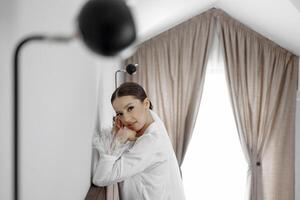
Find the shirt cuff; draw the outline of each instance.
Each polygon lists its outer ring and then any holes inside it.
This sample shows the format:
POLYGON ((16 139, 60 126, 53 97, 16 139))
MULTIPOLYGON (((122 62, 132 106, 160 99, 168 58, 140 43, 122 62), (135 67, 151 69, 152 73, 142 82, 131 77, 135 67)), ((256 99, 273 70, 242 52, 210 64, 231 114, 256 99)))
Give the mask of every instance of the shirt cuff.
POLYGON ((100 160, 114 161, 118 159, 118 157, 113 155, 104 154, 100 154, 100 160))

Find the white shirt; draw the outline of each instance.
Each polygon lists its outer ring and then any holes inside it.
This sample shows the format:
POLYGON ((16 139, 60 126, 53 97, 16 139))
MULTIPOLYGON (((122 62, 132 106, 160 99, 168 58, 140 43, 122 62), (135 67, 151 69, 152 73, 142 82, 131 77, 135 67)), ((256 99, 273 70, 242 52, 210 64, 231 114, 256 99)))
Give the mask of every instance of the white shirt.
POLYGON ((145 131, 144 134, 137 139, 134 144, 128 146, 128 148, 119 155, 109 155, 99 151, 99 158, 95 160, 95 166, 93 172, 93 183, 98 186, 107 186, 115 183, 120 182, 120 191, 122 200, 185 200, 183 187, 178 164, 173 148, 164 125, 163 123, 156 113, 150 110, 152 116, 154 120, 145 131))

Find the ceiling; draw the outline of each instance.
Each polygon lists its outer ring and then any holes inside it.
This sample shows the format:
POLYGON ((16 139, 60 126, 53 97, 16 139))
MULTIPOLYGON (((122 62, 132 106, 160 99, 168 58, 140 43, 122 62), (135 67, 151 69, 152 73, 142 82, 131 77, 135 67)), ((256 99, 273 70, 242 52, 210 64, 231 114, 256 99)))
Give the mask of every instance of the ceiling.
POLYGON ((299 0, 217 0, 136 0, 129 0, 136 21, 138 33, 138 37, 140 41, 144 41, 188 19, 213 7, 221 9, 247 26, 297 55, 300 55, 300 13, 299 0))

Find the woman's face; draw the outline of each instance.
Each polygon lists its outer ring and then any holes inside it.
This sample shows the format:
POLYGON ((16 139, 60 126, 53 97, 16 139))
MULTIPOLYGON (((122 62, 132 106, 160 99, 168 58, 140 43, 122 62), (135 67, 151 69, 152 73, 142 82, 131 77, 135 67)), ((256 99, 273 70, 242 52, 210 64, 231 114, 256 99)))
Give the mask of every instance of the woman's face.
POLYGON ((142 102, 138 99, 133 96, 121 96, 123 97, 118 97, 113 101, 112 105, 116 113, 117 117, 121 120, 122 124, 131 129, 137 132, 141 130, 145 125, 147 122, 149 110, 150 103, 148 99, 147 98, 142 102))

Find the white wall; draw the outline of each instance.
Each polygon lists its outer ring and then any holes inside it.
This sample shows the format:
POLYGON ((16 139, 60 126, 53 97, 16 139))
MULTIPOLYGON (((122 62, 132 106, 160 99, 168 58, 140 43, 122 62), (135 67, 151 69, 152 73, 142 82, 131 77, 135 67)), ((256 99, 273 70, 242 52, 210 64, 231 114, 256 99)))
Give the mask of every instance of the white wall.
POLYGON ((13 37, 15 18, 15 2, 8 0, 0 0, 0 35, 1 33, 0 42, 0 199, 7 200, 11 200, 11 191, 12 181, 11 177, 12 173, 11 141, 12 137, 11 128, 10 122, 11 116, 11 96, 10 89, 11 91, 10 78, 10 68, 11 54, 13 41, 13 37))
POLYGON ((136 17, 136 22, 138 30, 138 36, 141 41, 146 40, 168 29, 176 24, 179 24, 184 21, 188 19, 205 11, 213 6, 217 0, 184 0, 186 1, 178 0, 165 0, 161 1, 155 0, 150 1, 148 0, 137 0, 133 5, 133 11, 136 17))
MULTIPOLYGON (((111 97, 112 94, 115 89, 115 71, 117 71, 121 66, 121 61, 114 59, 101 59, 101 68, 99 68, 99 80, 98 84, 100 97, 98 99, 100 105, 98 109, 100 114, 99 118, 100 122, 100 128, 103 127, 107 127, 112 125, 112 118, 115 114, 115 111, 114 111, 110 101, 111 97)), ((122 80, 122 76, 123 74, 118 73, 118 86, 121 84, 122 80)))
MULTIPOLYGON (((100 102, 107 104, 100 107, 102 119, 111 119, 112 111, 110 104, 110 95, 114 88, 114 81, 113 71, 119 66, 118 61, 99 58, 91 54, 78 40, 66 45, 43 43, 31 43, 23 49, 20 64, 22 77, 21 120, 21 156, 21 189, 21 200, 70 200, 83 200, 90 186, 91 139, 93 132, 97 107, 97 81, 101 83, 100 102)), ((35 0, 0 0, 0 25, 1 29, 0 46, 0 200, 12 200, 12 132, 11 119, 12 115, 11 70, 12 52, 15 44, 24 36, 34 33, 47 33, 51 34, 62 33, 73 33, 75 17, 84 0, 70 0, 66 1, 54 0, 41 1, 35 0)), ((111 122, 107 121, 102 122, 107 124, 111 122)))

